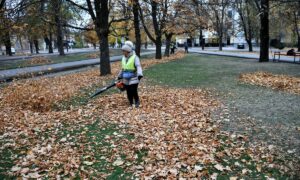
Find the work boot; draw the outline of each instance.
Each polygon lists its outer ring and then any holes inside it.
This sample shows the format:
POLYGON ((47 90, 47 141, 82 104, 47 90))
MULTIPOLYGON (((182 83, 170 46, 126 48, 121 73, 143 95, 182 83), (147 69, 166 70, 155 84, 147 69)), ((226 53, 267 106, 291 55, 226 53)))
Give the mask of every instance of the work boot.
POLYGON ((135 103, 135 107, 138 108, 140 104, 139 100, 138 102, 135 103))
POLYGON ((129 105, 132 107, 134 105, 133 100, 131 101, 129 101, 129 105))

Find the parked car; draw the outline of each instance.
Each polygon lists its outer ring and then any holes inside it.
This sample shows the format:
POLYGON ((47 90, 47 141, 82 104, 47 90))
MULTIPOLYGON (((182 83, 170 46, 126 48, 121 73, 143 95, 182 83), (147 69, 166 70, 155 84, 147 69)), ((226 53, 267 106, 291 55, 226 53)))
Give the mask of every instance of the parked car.
POLYGON ((240 42, 237 46, 238 49, 245 49, 245 45, 241 43, 240 42))
POLYGON ((15 54, 16 53, 15 48, 11 48, 12 55, 13 54, 15 54))

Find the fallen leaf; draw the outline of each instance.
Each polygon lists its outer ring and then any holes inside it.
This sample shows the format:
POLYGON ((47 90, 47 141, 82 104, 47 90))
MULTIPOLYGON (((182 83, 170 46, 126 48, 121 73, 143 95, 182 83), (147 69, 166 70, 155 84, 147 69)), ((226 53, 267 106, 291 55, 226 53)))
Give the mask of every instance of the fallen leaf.
POLYGON ((84 160, 83 164, 88 165, 90 165, 88 166, 95 164, 93 162, 85 161, 84 160))
POLYGON ((17 166, 13 166, 11 170, 11 171, 15 172, 21 170, 21 167, 17 166))
POLYGON ((221 164, 217 164, 213 166, 218 170, 221 171, 225 170, 224 169, 224 168, 221 164))
POLYGON ((119 166, 125 163, 124 162, 122 159, 117 159, 117 160, 113 162, 113 166, 119 166))

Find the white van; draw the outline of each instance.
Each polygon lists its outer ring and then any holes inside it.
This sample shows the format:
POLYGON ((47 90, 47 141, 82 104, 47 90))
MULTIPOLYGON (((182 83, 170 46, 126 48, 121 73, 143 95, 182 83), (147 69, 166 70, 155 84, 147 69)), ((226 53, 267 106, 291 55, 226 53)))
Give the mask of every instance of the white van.
POLYGON ((11 48, 12 55, 13 54, 15 54, 16 53, 15 48, 11 48))

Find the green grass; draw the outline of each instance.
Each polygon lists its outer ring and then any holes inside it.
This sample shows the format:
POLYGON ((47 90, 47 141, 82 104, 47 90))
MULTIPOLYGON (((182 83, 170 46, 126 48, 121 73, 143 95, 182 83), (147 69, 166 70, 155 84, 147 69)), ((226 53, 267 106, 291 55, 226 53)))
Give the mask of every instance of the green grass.
MULTIPOLYGON (((8 179, 13 178, 4 173, 8 172, 8 170, 10 170, 14 165, 12 156, 17 153, 10 148, 6 148, 1 152, 0 157, 0 179, 8 179)), ((0 145, 3 146, 4 144, 4 142, 0 142, 0 145)))
POLYGON ((238 80, 240 74, 244 73, 260 71, 265 71, 277 74, 284 74, 299 77, 300 75, 300 66, 296 64, 278 63, 259 63, 255 60, 228 57, 214 56, 190 55, 182 60, 154 66, 144 72, 145 76, 149 78, 152 83, 181 88, 191 87, 208 89, 216 91, 217 94, 221 95, 220 97, 228 103, 236 106, 244 113, 259 119, 266 119, 272 122, 275 120, 286 124, 286 121, 299 124, 298 117, 300 117, 299 104, 300 100, 300 96, 263 87, 241 84, 238 80))
MULTIPOLYGON (((123 134, 119 132, 119 130, 116 125, 110 124, 106 124, 105 128, 99 129, 98 125, 99 121, 94 122, 96 123, 87 126, 87 134, 86 134, 88 143, 89 142, 98 142, 96 143, 91 143, 92 151, 92 153, 96 153, 94 157, 96 161, 97 162, 91 166, 98 171, 104 173, 109 174, 111 175, 107 178, 110 179, 114 179, 116 178, 132 176, 132 174, 130 173, 126 173, 122 167, 115 167, 109 162, 108 162, 104 159, 101 157, 111 157, 113 152, 111 150, 111 146, 112 144, 108 141, 105 140, 105 137, 108 136, 112 137, 112 140, 115 142, 122 138, 125 138, 129 140, 133 138, 135 138, 131 135, 123 134), (116 133, 122 135, 122 137, 115 136, 116 133), (107 149, 109 151, 103 151, 103 149, 107 149)), ((122 158, 125 162, 126 155, 123 155, 122 158)))

